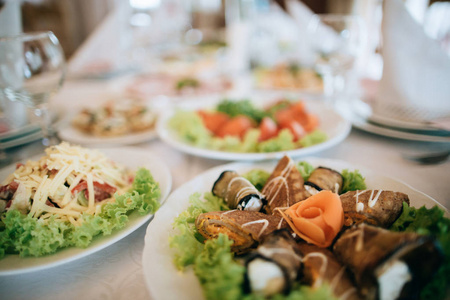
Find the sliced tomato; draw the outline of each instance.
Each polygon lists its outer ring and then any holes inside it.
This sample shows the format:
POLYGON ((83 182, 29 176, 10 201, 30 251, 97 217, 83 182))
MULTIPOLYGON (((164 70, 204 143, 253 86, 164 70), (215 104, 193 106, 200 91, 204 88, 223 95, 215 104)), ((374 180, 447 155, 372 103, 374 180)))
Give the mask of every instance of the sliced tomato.
POLYGON ((82 191, 82 190, 86 190, 87 188, 87 182, 85 181, 80 182, 77 186, 76 186, 72 189, 71 193, 73 194, 71 195, 74 195, 82 191))
POLYGON ((214 133, 218 133, 217 132, 221 126, 222 126, 230 119, 228 115, 224 113, 220 112, 210 112, 201 110, 197 112, 200 116, 201 117, 204 124, 207 129, 214 133))
POLYGON ((228 121, 221 127, 219 129, 217 132, 217 136, 221 137, 230 136, 236 136, 243 137, 246 132, 251 128, 252 128, 252 122, 248 117, 241 115, 240 115, 233 118, 228 121))
MULTIPOLYGON (((99 182, 95 182, 93 183, 94 191, 94 200, 98 202, 110 197, 117 189, 114 187, 106 183, 100 184, 99 182)), ((86 199, 90 198, 89 197, 89 193, 87 187, 87 183, 86 181, 82 181, 76 186, 71 191, 73 195, 74 195, 84 190, 86 199)))
POLYGON ((309 114, 307 118, 307 122, 303 126, 306 132, 311 132, 316 129, 319 125, 319 120, 317 116, 315 115, 309 114))
POLYGON ((261 133, 259 139, 259 141, 264 141, 274 137, 278 135, 278 127, 276 123, 271 118, 267 117, 264 117, 259 126, 260 131, 261 133))
POLYGON ((282 109, 276 112, 274 117, 277 122, 281 127, 286 126, 288 126, 294 119, 293 111, 288 108, 284 108, 286 109, 282 109))
POLYGON ((294 137, 294 141, 296 141, 302 137, 306 134, 306 132, 302 125, 298 122, 294 120, 291 121, 291 122, 286 125, 283 125, 282 128, 286 128, 290 130, 294 137))

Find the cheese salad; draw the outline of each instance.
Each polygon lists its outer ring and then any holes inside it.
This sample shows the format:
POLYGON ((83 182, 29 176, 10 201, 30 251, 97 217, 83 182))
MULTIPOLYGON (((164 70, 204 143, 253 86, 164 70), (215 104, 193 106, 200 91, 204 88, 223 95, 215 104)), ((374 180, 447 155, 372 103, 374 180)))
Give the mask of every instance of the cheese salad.
POLYGON ((71 145, 64 142, 59 145, 46 148, 46 155, 36 161, 29 161, 24 164, 18 164, 16 170, 6 178, 0 187, 0 197, 2 204, 0 211, 15 209, 34 218, 46 220, 53 216, 62 221, 68 221, 76 226, 81 225, 81 216, 84 212, 94 216, 101 212, 101 207, 106 203, 115 201, 114 193, 122 194, 130 188, 133 178, 133 174, 125 168, 114 163, 99 151, 71 145))

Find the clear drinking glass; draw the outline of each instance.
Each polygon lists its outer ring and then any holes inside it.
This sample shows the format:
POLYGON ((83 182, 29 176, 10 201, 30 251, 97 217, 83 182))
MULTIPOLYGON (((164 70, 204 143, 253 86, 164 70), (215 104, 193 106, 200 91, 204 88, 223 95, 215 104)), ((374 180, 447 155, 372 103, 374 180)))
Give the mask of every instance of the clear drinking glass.
POLYGON ((324 84, 324 92, 325 96, 328 101, 334 101, 345 88, 345 81, 349 71, 353 69, 357 58, 361 53, 366 36, 365 33, 363 20, 359 17, 354 15, 318 14, 312 17, 308 25, 308 31, 316 57, 315 64, 316 71, 323 76, 324 84))
POLYGON ((52 32, 37 32, 35 33, 26 33, 14 36, 0 37, 0 97, 5 97, 12 101, 18 101, 22 102, 32 109, 40 122, 43 134, 43 144, 46 146, 53 145, 59 142, 51 126, 51 117, 49 114, 49 100, 60 88, 63 82, 65 74, 65 61, 63 52, 58 40, 52 32))

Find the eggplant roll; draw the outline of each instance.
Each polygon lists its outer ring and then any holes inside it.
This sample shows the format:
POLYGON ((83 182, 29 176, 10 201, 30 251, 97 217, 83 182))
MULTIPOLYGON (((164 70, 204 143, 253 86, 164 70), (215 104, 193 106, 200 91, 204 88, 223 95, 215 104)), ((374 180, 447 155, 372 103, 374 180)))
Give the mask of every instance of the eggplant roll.
POLYGON ((318 247, 314 245, 302 242, 298 244, 298 248, 302 257, 302 265, 303 263, 301 278, 302 282, 309 285, 314 288, 319 287, 324 283, 328 284, 337 298, 343 300, 355 300, 362 299, 359 294, 357 289, 354 284, 346 267, 340 263, 333 253, 327 249, 318 247))
POLYGON ((226 234, 234 242, 230 249, 237 254, 244 253, 248 251, 258 243, 267 235, 276 230, 288 226, 281 217, 277 216, 264 214, 259 212, 235 210, 229 210, 231 211, 211 212, 202 214, 198 216, 195 224, 198 231, 201 235, 207 239, 217 238, 220 233, 226 234))
POLYGON ((342 175, 338 172, 334 170, 328 168, 322 167, 318 167, 313 171, 308 179, 305 183, 306 188, 312 193, 318 192, 322 190, 329 190, 338 194, 342 191, 343 179, 342 175))
POLYGON ((419 297, 420 290, 431 278, 443 261, 443 255, 437 243, 432 237, 408 232, 395 232, 365 224, 360 224, 345 231, 333 246, 334 253, 341 262, 348 266, 353 273, 361 295, 367 299, 415 299, 419 297))
POLYGON ((287 156, 284 156, 279 162, 267 181, 262 191, 267 201, 266 209, 265 209, 268 214, 274 214, 276 208, 287 208, 300 201, 307 198, 311 195, 304 187, 304 181, 302 175, 297 169, 293 160, 287 156))
POLYGON ((407 195, 399 192, 376 190, 364 190, 362 191, 350 191, 340 196, 344 212, 344 226, 350 227, 355 224, 366 223, 385 228, 390 227, 400 215, 402 211, 404 201, 409 205, 409 199, 407 195))
POLYGON ((254 211, 261 211, 265 203, 265 200, 262 194, 256 189, 254 185, 234 171, 224 171, 219 177, 213 185, 212 192, 214 195, 224 199, 224 200, 231 209, 236 209, 254 211))
POLYGON ((247 273, 246 282, 250 291, 254 293, 268 297, 280 293, 288 293, 291 289, 293 285, 297 280, 301 264, 301 257, 297 248, 296 242, 287 229, 281 229, 273 232, 264 238, 256 250, 252 252, 246 260, 247 273))

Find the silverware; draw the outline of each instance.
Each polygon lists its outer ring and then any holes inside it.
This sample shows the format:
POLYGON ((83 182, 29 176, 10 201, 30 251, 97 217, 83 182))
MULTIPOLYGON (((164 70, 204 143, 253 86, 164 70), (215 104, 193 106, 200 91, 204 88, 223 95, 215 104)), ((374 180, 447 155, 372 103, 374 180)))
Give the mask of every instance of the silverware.
POLYGON ((447 160, 450 154, 450 150, 444 150, 446 151, 441 151, 425 153, 417 153, 413 154, 407 153, 403 153, 402 156, 405 159, 421 164, 437 164, 443 162, 447 160))

